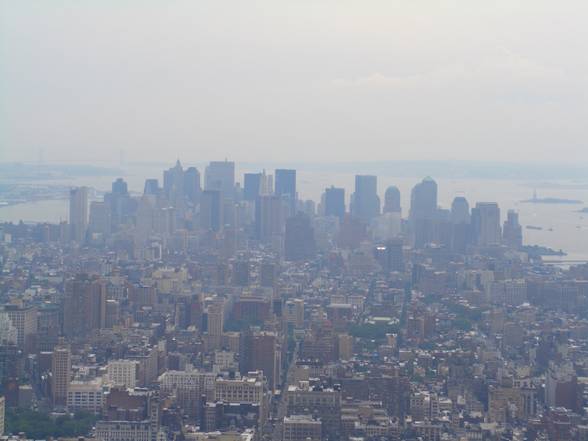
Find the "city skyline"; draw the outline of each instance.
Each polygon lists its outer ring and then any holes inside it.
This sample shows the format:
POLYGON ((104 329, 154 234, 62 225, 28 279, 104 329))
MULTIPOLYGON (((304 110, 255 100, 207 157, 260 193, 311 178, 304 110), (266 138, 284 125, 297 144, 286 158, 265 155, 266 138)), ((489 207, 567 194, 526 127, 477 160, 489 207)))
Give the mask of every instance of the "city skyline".
POLYGON ((422 0, 249 0, 124 0, 78 1, 0 0, 0 441, 588 441, 588 56, 588 3, 581 0, 457 0, 437 2, 422 0))

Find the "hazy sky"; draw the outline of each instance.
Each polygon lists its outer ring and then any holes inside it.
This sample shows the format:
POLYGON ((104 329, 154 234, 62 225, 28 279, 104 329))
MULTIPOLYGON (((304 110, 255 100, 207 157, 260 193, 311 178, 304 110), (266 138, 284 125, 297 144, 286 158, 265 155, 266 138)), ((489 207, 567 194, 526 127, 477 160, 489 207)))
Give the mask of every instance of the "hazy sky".
POLYGON ((37 160, 41 148, 47 161, 118 161, 121 148, 127 160, 200 161, 227 157, 238 161, 291 160, 477 159, 588 162, 588 3, 584 1, 498 0, 268 1, 81 0, 59 1, 0 0, 0 161, 37 160))

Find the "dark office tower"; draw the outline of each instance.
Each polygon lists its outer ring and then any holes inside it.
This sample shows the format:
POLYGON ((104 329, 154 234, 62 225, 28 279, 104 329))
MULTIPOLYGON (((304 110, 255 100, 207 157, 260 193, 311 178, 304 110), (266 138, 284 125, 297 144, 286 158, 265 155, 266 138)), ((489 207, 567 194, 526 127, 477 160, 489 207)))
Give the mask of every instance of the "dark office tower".
POLYGON ((288 213, 291 217, 296 211, 296 202, 297 198, 296 185, 296 170, 288 169, 275 169, 275 195, 278 196, 285 201, 288 207, 288 213))
POLYGON ((176 165, 168 170, 164 171, 164 179, 163 188, 165 196, 169 199, 172 200, 180 194, 183 194, 184 174, 182 166, 179 160, 177 160, 176 165))
POLYGON ((283 217, 282 200, 277 196, 261 196, 256 200, 255 217, 255 232, 257 240, 258 240, 264 243, 272 243, 273 239, 282 235, 283 217))
POLYGON ((110 212, 111 222, 115 230, 120 225, 125 223, 130 213, 130 200, 127 183, 121 178, 119 178, 112 183, 112 192, 105 195, 105 203, 110 212))
POLYGON ((201 193, 200 212, 200 226, 204 229, 219 232, 223 224, 223 217, 222 213, 223 203, 221 196, 221 191, 217 190, 206 190, 201 193))
POLYGON ((262 181, 262 173, 245 173, 244 178, 244 185, 243 198, 244 200, 254 202, 260 194, 261 187, 262 181))
POLYGON ((459 196, 454 198, 451 208, 451 215, 450 213, 452 227, 451 228, 451 250, 457 253, 464 254, 471 243, 472 239, 471 228, 471 220, 469 204, 465 197, 459 196))
POLYGON ((63 330, 64 335, 71 338, 80 337, 87 337, 94 331, 105 327, 106 311, 106 298, 107 296, 105 283, 101 280, 97 278, 91 278, 86 275, 78 275, 76 278, 65 281, 63 330))
POLYGON ((184 184, 183 182, 184 195, 194 204, 198 202, 200 197, 201 191, 201 181, 200 172, 194 167, 189 167, 184 173, 184 184))
POLYGON ((428 177, 413 187, 411 194, 411 203, 409 219, 410 221, 414 247, 420 248, 433 241, 435 236, 435 223, 437 208, 437 185, 433 179, 428 177))
POLYGON ((78 187, 70 190, 69 211, 69 220, 71 231, 71 238, 76 242, 82 242, 85 238, 88 222, 88 187, 78 187))
POLYGON ((517 212, 513 210, 508 210, 507 215, 507 219, 504 223, 503 228, 503 240, 504 244, 513 249, 518 249, 522 247, 523 241, 522 228, 519 222, 519 216, 517 212))
POLYGON ((435 217, 435 213, 437 209, 437 184, 432 178, 427 177, 412 188, 411 196, 410 219, 432 219, 435 217))
POLYGON ((302 213, 297 213, 296 215, 287 219, 285 233, 285 259, 291 261, 299 261, 313 258, 316 253, 316 245, 314 236, 314 232, 309 217, 302 213))
POLYGON ((117 178, 112 184, 112 193, 116 195, 122 195, 127 196, 128 194, 128 186, 126 182, 125 182, 123 178, 117 178))
POLYGON ((377 177, 369 175, 355 175, 355 190, 352 196, 351 212, 352 216, 367 223, 380 214, 380 200, 377 194, 377 177))
POLYGON ((241 259, 234 262, 233 267, 233 284, 237 286, 249 286, 250 280, 250 264, 248 260, 245 259, 241 259))
POLYGON ((386 189, 385 196, 385 201, 383 211, 385 213, 401 213, 401 199, 400 192, 398 188, 394 186, 391 186, 386 189))
POLYGON ((497 203, 491 202, 478 202, 472 210, 471 220, 474 240, 477 245, 482 246, 486 246, 497 245, 501 243, 500 210, 497 203))
POLYGON ((65 406, 67 403, 67 398, 70 381, 71 371, 71 354, 70 347, 62 341, 53 350, 51 362, 51 370, 52 374, 51 379, 51 391, 54 406, 65 406))
POLYGON ((325 216, 333 216, 338 217, 341 221, 345 215, 345 192, 344 188, 337 188, 333 186, 326 189, 324 195, 324 212, 325 216))
POLYGON ((234 199, 235 175, 235 167, 234 162, 230 162, 225 160, 226 161, 211 161, 205 170, 205 190, 217 190, 221 191, 223 199, 234 199))
POLYGON ((268 386, 272 391, 277 388, 280 377, 281 355, 279 341, 275 333, 271 332, 252 332, 250 330, 242 333, 240 344, 240 371, 243 376, 252 371, 262 370, 264 375, 267 379, 268 386))
POLYGON ((466 198, 462 196, 454 197, 451 208, 451 220, 453 224, 470 224, 470 209, 469 204, 466 198))
POLYGON ((158 180, 156 179, 146 179, 144 187, 144 194, 147 195, 153 195, 155 196, 159 194, 159 187, 158 180))
POLYGON ((382 245, 377 246, 375 250, 375 256, 385 272, 404 272, 405 268, 404 265, 403 248, 403 244, 402 240, 391 240, 382 245))

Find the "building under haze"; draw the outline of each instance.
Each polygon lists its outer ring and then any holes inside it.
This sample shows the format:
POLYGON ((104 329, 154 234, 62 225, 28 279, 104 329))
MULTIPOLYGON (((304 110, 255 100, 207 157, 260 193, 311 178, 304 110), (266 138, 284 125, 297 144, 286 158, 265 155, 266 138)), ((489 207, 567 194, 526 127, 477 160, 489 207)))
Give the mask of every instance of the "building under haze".
POLYGON ((262 182, 262 173, 245 173, 244 176, 243 199, 247 201, 254 202, 260 194, 261 190, 262 182))
POLYGON ((462 196, 458 196, 453 199, 451 210, 451 220, 453 224, 470 224, 470 209, 469 204, 466 198, 462 196))
POLYGON ((355 188, 352 196, 351 213, 353 217, 368 223, 374 218, 380 214, 380 200, 377 193, 377 177, 370 175, 355 175, 355 188))
POLYGON ((205 170, 205 181, 204 190, 220 190, 223 199, 234 199, 235 179, 235 165, 233 161, 211 161, 205 170))
POLYGON ((391 186, 386 189, 385 196, 385 201, 383 211, 385 213, 401 213, 401 197, 399 189, 395 186, 391 186))
POLYGON ((64 291, 64 303, 63 334, 67 337, 73 339, 86 337, 95 331, 105 328, 106 320, 106 306, 107 294, 104 281, 100 279, 82 274, 79 274, 77 277, 66 281, 64 291))
POLYGON ((78 187, 70 190, 69 207, 69 221, 71 233, 71 239, 79 243, 84 241, 88 223, 88 187, 78 187))
POLYGON ((183 185, 184 195, 194 204, 198 203, 201 192, 201 178, 200 173, 197 168, 193 167, 189 167, 184 173, 184 181, 183 185))
POLYGON ((508 210, 507 214, 507 218, 503 225, 503 232, 502 230, 504 244, 514 249, 519 249, 523 244, 523 240, 522 227, 519 222, 519 216, 517 212, 513 210, 508 210))
POLYGON ((414 246, 419 248, 435 240, 435 223, 437 215, 437 184, 432 178, 426 177, 419 183, 414 186, 411 193, 411 202, 409 218, 414 246))
POLYGON ((500 209, 497 203, 493 202, 478 202, 472 210, 471 221, 474 240, 476 245, 485 246, 499 245, 501 241, 500 209))
POLYGON ((285 259, 291 261, 298 261, 308 259, 312 259, 316 253, 316 247, 314 233, 309 217, 305 214, 301 213, 297 213, 296 215, 291 217, 286 220, 285 231, 285 259))
POLYGON ((201 193, 200 210, 200 226, 205 230, 210 230, 216 232, 220 231, 223 224, 223 205, 222 194, 220 190, 206 190, 201 193))
POLYGON ((288 215, 294 215, 296 210, 297 193, 296 184, 296 170, 290 169, 275 169, 275 195, 280 197, 285 203, 288 209, 288 215))
POLYGON ((332 186, 326 189, 325 188, 323 206, 324 204, 324 216, 333 216, 339 218, 341 221, 345 215, 345 188, 337 188, 332 186))
POLYGON ((470 207, 466 198, 462 196, 456 196, 452 203, 450 216, 451 218, 451 248, 454 252, 465 253, 472 240, 470 207))
POLYGON ((269 244, 276 243, 282 235, 284 223, 284 212, 281 198, 277 196, 265 195, 267 196, 261 196, 257 199, 255 207, 255 235, 256 239, 263 243, 269 244))

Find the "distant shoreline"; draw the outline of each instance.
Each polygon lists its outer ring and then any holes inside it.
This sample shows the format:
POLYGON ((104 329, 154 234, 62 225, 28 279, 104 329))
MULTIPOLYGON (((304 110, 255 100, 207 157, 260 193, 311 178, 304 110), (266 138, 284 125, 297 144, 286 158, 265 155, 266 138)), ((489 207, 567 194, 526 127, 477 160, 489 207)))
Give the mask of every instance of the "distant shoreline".
POLYGON ((522 203, 545 204, 582 204, 584 201, 574 199, 554 198, 534 198, 520 201, 522 203))

